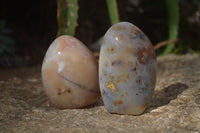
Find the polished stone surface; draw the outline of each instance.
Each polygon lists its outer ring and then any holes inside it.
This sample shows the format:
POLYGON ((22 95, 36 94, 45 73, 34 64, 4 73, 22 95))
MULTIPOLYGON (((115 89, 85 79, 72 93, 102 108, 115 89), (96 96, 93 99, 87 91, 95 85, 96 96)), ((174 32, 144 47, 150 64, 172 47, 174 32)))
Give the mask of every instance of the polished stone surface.
POLYGON ((42 78, 46 93, 49 98, 51 102, 59 108, 81 108, 93 104, 97 101, 100 96, 98 80, 98 73, 97 68, 98 70, 97 62, 95 58, 88 48, 81 42, 77 39, 71 36, 60 36, 52 43, 46 53, 42 66, 42 78))
POLYGON ((127 114, 134 115, 138 115, 144 112, 149 103, 152 96, 156 81, 156 59, 155 52, 151 43, 147 36, 138 28, 132 24, 127 22, 121 22, 112 26, 105 34, 103 43, 101 47, 99 62, 99 81, 101 92, 105 106, 110 113, 127 114))

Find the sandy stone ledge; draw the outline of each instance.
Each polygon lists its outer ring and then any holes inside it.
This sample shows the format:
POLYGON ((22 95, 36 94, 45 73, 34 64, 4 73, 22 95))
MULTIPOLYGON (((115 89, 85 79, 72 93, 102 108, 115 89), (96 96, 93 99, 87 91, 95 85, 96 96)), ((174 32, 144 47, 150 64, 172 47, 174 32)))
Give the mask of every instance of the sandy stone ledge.
POLYGON ((43 90, 39 66, 24 68, 0 70, 0 132, 3 133, 66 133, 66 132, 73 133, 131 133, 135 132, 140 133, 153 133, 157 132, 164 133, 196 133, 200 132, 200 55, 186 55, 180 56, 171 55, 158 58, 158 63, 157 82, 154 95, 152 101, 152 103, 146 111, 142 115, 136 116, 111 114, 107 112, 101 99, 94 105, 84 109, 79 109, 59 110, 50 104, 43 90))

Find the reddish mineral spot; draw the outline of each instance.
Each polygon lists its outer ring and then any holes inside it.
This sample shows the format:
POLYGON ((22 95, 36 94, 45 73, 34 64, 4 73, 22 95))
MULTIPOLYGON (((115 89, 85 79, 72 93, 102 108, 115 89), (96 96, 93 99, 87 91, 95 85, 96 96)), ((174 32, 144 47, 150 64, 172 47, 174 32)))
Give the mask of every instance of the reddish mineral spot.
POLYGON ((67 93, 71 93, 71 90, 69 89, 64 89, 58 88, 58 92, 57 95, 61 95, 67 92, 67 93))
POLYGON ((113 45, 112 47, 108 48, 107 47, 107 52, 112 54, 113 52, 114 54, 115 48, 113 45))

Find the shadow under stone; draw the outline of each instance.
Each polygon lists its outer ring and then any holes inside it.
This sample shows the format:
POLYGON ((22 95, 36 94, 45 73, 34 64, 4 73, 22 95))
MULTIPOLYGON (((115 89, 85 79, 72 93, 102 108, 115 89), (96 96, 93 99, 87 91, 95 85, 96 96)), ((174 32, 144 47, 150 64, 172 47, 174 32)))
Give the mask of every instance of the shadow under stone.
POLYGON ((176 99, 178 95, 182 93, 182 92, 188 88, 189 87, 185 84, 181 83, 174 83, 176 84, 172 84, 165 88, 161 90, 157 91, 155 91, 151 101, 151 103, 148 108, 147 108, 145 112, 149 112, 154 109, 158 108, 158 107, 166 105, 172 100, 176 99))
MULTIPOLYGON (((167 105, 170 101, 176 99, 178 95, 182 93, 184 90, 188 88, 189 87, 185 84, 181 83, 175 83, 177 84, 172 84, 165 88, 161 90, 157 91, 155 91, 151 101, 151 103, 144 113, 150 112, 152 110, 157 108, 161 106, 167 105)), ((39 94, 34 94, 32 91, 28 90, 20 90, 22 91, 16 90, 10 90, 10 97, 12 97, 16 99, 17 100, 22 100, 26 102, 30 107, 43 108, 47 108, 50 110, 57 108, 55 107, 52 105, 51 105, 47 107, 45 104, 48 100, 48 99, 43 91, 39 94)), ((98 106, 104 106, 104 104, 102 98, 101 98, 94 104, 83 108, 92 108, 98 106)))
MULTIPOLYGON (((167 87, 162 89, 163 90, 156 91, 154 92, 150 105, 149 105, 144 113, 150 112, 150 111, 155 109, 161 106, 167 105, 170 101, 176 99, 178 95, 182 93, 182 92, 188 88, 189 87, 185 84, 181 83, 174 83, 176 84, 172 84, 167 87)), ((102 98, 100 98, 95 104, 85 107, 88 108, 92 108, 98 106, 104 106, 104 104, 102 98)))

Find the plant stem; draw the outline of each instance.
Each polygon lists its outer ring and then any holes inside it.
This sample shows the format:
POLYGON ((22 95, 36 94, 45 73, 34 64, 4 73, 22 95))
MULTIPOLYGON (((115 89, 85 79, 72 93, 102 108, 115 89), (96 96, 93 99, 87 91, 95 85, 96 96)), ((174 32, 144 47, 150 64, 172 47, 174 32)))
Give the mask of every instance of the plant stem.
POLYGON ((112 25, 119 22, 119 18, 117 4, 116 0, 106 0, 108 10, 110 19, 112 25))
MULTIPOLYGON (((171 40, 177 38, 178 34, 178 30, 179 22, 178 23, 179 15, 179 0, 166 0, 167 7, 168 9, 169 25, 169 40, 171 40)), ((162 55, 165 55, 171 53, 174 47, 175 43, 170 43, 172 44, 167 45, 162 55)))
POLYGON ((59 36, 62 35, 69 35, 73 36, 75 33, 75 29, 77 25, 78 11, 78 0, 57 0, 57 13, 58 27, 59 27, 57 35, 59 36))

